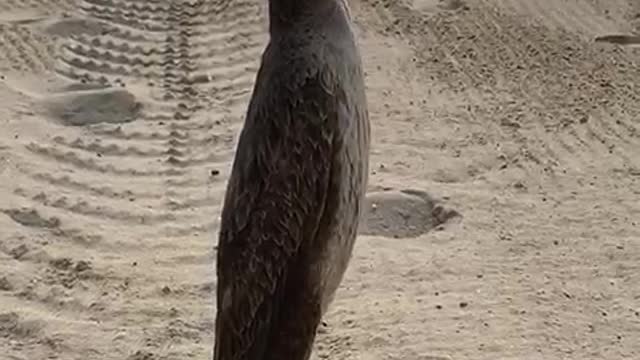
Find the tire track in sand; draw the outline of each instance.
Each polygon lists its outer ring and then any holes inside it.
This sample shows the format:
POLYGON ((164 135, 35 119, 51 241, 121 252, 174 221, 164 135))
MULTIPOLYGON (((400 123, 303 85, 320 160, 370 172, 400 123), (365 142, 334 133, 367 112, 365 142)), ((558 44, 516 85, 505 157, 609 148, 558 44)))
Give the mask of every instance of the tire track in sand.
POLYGON ((400 3, 388 6, 391 13, 396 13, 396 25, 404 34, 413 34, 413 40, 426 62, 424 69, 430 76, 445 84, 463 84, 462 89, 451 89, 458 94, 468 92, 480 95, 479 108, 470 121, 491 127, 492 131, 483 131, 483 138, 502 143, 515 142, 520 149, 519 154, 512 154, 509 162, 529 173, 543 174, 552 179, 568 170, 582 172, 597 164, 605 164, 612 169, 636 169, 638 164, 632 153, 638 146, 637 130, 632 119, 638 115, 636 82, 632 80, 640 75, 629 51, 609 46, 600 46, 573 34, 578 27, 552 31, 542 22, 494 5, 497 1, 482 1, 451 11, 408 16, 400 3), (436 50, 448 56, 432 56, 436 50))
MULTIPOLYGON (((514 27, 506 34, 515 35, 524 42, 535 43, 540 49, 540 54, 553 54, 553 66, 544 66, 546 73, 533 79, 547 79, 553 86, 533 82, 523 83, 525 93, 531 95, 533 100, 543 105, 547 113, 553 116, 545 126, 550 134, 557 139, 568 134, 570 138, 564 143, 573 143, 582 147, 571 152, 577 157, 582 156, 582 165, 594 158, 603 158, 610 154, 608 161, 623 162, 617 166, 637 167, 636 161, 631 155, 638 146, 637 128, 633 124, 633 119, 638 115, 636 82, 632 80, 640 75, 632 51, 614 47, 595 44, 588 38, 575 36, 575 31, 582 27, 569 24, 563 28, 553 31, 545 25, 540 30, 523 32, 527 27, 514 27), (583 151, 588 151, 588 157, 583 151)), ((612 23, 612 19, 605 18, 606 10, 600 11, 583 0, 572 5, 577 8, 588 8, 589 16, 580 17, 574 14, 576 21, 592 19, 581 28, 606 28, 606 26, 597 27, 592 23, 610 24, 609 28, 623 28, 627 25, 612 23)), ((522 23, 533 25, 521 16, 522 23)))
MULTIPOLYGON (((588 105, 589 101, 611 95, 604 93, 608 90, 599 87, 597 78, 606 77, 626 81, 617 74, 612 73, 605 64, 612 59, 600 51, 590 49, 594 45, 573 39, 565 32, 559 31, 553 32, 557 39, 544 35, 550 32, 545 28, 529 23, 527 27, 508 25, 518 23, 507 19, 509 15, 495 8, 482 13, 491 15, 489 19, 496 30, 509 26, 505 31, 495 32, 498 36, 511 38, 502 41, 513 45, 516 52, 529 55, 521 57, 520 61, 530 72, 520 80, 522 85, 519 93, 529 106, 535 106, 542 117, 547 118, 542 123, 538 122, 538 137, 549 139, 547 145, 559 144, 564 151, 563 158, 576 157, 578 169, 586 166, 592 159, 609 150, 608 146, 601 146, 602 141, 585 141, 584 137, 598 138, 602 136, 592 131, 588 134, 582 134, 592 123, 599 122, 605 125, 599 132, 608 132, 613 141, 633 142, 633 133, 620 128, 615 129, 622 121, 600 115, 596 107, 588 105), (579 125, 590 116, 595 120, 584 126, 579 125)), ((615 52, 614 59, 621 64, 631 64, 623 53, 615 52)), ((626 161, 631 161, 622 151, 618 155, 626 161)), ((525 18, 517 17, 521 23, 528 23, 525 18)), ((621 102, 630 101, 623 98, 621 102)))
POLYGON ((0 55, 0 69, 6 66, 11 81, 0 84, 20 94, 25 104, 32 104, 33 114, 19 126, 20 138, 10 150, 16 165, 11 167, 12 181, 0 187, 0 195, 8 201, 2 205, 3 219, 13 224, 10 237, 0 239, 7 252, 25 245, 29 254, 11 266, 12 291, 2 294, 25 304, 16 311, 18 321, 48 319, 32 339, 17 339, 23 347, 6 351, 17 356, 28 354, 33 358, 68 355, 101 358, 134 358, 140 354, 208 357, 211 343, 212 239, 205 235, 213 232, 224 192, 225 170, 233 155, 234 138, 244 113, 242 105, 248 98, 265 38, 265 25, 260 6, 255 1, 184 1, 80 0, 74 1, 39 2, 27 13, 19 2, 3 2, 2 8, 22 16, 20 23, 3 22, 0 15, 0 45, 9 50, 0 55), (38 75, 29 88, 17 86, 30 72, 38 75), (189 342, 190 346, 168 351, 176 341, 189 342), (26 234, 49 240, 33 243, 26 234), (68 333, 52 336, 52 332, 63 327, 68 333), (54 338, 56 346, 46 345, 46 339, 54 338), (32 274, 30 279, 22 279, 20 274, 32 274))
POLYGON ((608 8, 620 9, 628 7, 628 3, 624 0, 613 0, 606 3, 598 0, 576 0, 559 2, 551 0, 533 0, 531 1, 519 0, 492 1, 515 13, 541 22, 545 26, 550 29, 555 30, 561 29, 586 38, 592 38, 603 33, 616 32, 626 28, 609 16, 608 8))

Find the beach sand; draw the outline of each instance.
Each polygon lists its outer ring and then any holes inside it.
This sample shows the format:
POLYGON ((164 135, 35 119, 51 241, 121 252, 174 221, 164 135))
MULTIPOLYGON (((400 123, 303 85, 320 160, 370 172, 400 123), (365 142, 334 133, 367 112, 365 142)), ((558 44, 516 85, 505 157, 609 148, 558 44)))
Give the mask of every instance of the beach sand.
MULTIPOLYGON (((640 4, 624 0, 489 0, 467 1, 351 0, 351 6, 365 67, 372 130, 371 169, 367 211, 349 270, 318 335, 313 358, 339 360, 639 359, 640 351, 640 51, 635 46, 640 4)), ((215 248, 220 210, 235 144, 266 40, 265 1, 0 0, 0 360, 83 359, 165 360, 210 359, 213 343, 215 279, 215 248)))

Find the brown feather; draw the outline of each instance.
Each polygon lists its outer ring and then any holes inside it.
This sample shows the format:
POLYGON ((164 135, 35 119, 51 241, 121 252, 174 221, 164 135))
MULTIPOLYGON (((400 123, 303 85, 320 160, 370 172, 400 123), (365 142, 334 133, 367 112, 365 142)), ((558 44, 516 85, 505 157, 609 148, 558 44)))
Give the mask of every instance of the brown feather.
POLYGON ((214 360, 307 360, 310 354, 317 326, 341 279, 351 254, 366 185, 368 168, 369 127, 360 60, 347 15, 343 7, 336 7, 324 23, 304 23, 303 28, 274 33, 265 51, 239 141, 225 197, 219 236, 217 264, 218 288, 214 360))

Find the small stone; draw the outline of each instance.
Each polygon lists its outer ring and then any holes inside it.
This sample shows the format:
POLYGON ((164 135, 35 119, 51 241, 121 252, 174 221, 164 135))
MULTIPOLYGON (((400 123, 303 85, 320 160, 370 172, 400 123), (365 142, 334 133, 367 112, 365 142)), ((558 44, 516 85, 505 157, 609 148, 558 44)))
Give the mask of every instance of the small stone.
POLYGON ((9 291, 13 290, 13 286, 6 277, 1 277, 0 280, 0 291, 9 291))
POLYGON ((25 244, 23 244, 15 248, 10 251, 10 255, 15 259, 18 260, 21 258, 29 251, 25 244))
POLYGON ((79 260, 75 267, 75 271, 78 272, 82 272, 90 269, 91 267, 89 263, 89 262, 81 260, 80 262, 79 260))
POLYGON ((61 270, 66 270, 70 268, 72 264, 71 260, 67 258, 60 258, 58 259, 52 260, 51 259, 50 264, 54 267, 61 270))

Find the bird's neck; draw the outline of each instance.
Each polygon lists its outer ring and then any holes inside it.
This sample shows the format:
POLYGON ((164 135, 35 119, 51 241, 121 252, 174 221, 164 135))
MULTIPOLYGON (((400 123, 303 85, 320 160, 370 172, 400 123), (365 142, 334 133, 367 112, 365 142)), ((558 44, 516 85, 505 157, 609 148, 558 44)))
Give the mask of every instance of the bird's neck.
POLYGON ((339 0, 269 0, 269 14, 270 32, 285 31, 289 29, 296 24, 313 22, 318 21, 332 13, 338 5, 339 0))

